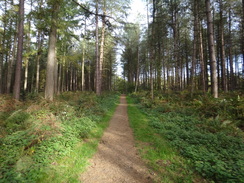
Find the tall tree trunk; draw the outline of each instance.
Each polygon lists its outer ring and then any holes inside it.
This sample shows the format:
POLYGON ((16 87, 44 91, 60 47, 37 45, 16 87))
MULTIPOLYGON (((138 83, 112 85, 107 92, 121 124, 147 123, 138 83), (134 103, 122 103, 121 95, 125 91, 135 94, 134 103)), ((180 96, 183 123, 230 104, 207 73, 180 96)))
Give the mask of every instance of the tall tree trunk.
POLYGON ((242 0, 242 37, 241 42, 242 40, 241 44, 242 48, 242 60, 243 58, 242 65, 242 74, 244 74, 244 40, 243 42, 244 38, 244 0, 242 0))
POLYGON ((197 24, 198 20, 197 9, 197 0, 194 0, 194 11, 193 9, 194 13, 194 32, 193 49, 192 61, 191 76, 191 96, 192 98, 195 87, 195 79, 194 81, 195 73, 196 61, 197 47, 196 49, 197 45, 197 39, 198 31, 197 24))
MULTIPOLYGON (((153 13, 152 18, 153 16, 152 28, 151 35, 152 33, 152 38, 150 48, 150 81, 151 97, 152 101, 154 98, 154 83, 153 78, 154 62, 155 56, 154 52, 155 52, 153 44, 154 44, 154 35, 155 37, 154 32, 155 20, 156 6, 156 2, 157 1, 153 0, 153 13)), ((147 21, 148 25, 149 25, 149 17, 147 21)))
POLYGON ((220 0, 220 29, 220 34, 221 48, 220 46, 221 50, 221 70, 222 84, 222 88, 224 92, 227 92, 227 88, 226 71, 226 67, 225 50, 224 34, 224 30, 223 15, 223 4, 222 0, 220 0))
MULTIPOLYGON (((39 29, 38 28, 37 41, 37 48, 36 63, 36 83, 35 90, 38 94, 39 90, 40 74, 40 60, 42 52, 42 47, 43 41, 44 37, 43 39, 43 34, 41 30, 39 29)), ((38 10, 40 14, 40 12, 43 4, 43 0, 40 0, 39 2, 39 6, 38 10)))
POLYGON ((200 57, 201 73, 201 82, 203 93, 206 93, 206 77, 205 72, 206 74, 205 67, 204 55, 203 46, 203 41, 202 28, 201 21, 199 21, 199 43, 200 41, 199 50, 200 57))
POLYGON ((92 90, 91 85, 91 64, 89 60, 88 63, 88 90, 91 91, 92 90))
MULTIPOLYGON (((29 59, 31 52, 30 54, 31 50, 31 34, 30 36, 31 32, 31 18, 28 18, 28 29, 27 36, 26 45, 27 55, 24 60, 25 64, 24 63, 25 67, 25 71, 24 84, 24 89, 25 93, 27 91, 28 83, 28 77, 29 71, 28 73, 29 65, 29 59)), ((31 10, 30 10, 32 13, 32 0, 31 1, 31 10)))
POLYGON ((19 16, 18 33, 18 42, 17 55, 17 59, 15 73, 15 80, 13 93, 13 97, 17 100, 21 99, 20 98, 21 79, 22 59, 23 55, 22 56, 23 50, 23 44, 24 26, 24 0, 19 0, 19 16))
POLYGON ((101 94, 100 87, 99 89, 100 84, 99 82, 100 68, 99 53, 99 45, 98 41, 99 43, 98 35, 99 37, 98 32, 98 1, 100 0, 96 0, 96 18, 95 16, 96 22, 96 48, 95 52, 96 58, 96 71, 95 75, 96 73, 95 79, 96 77, 95 82, 96 94, 99 95, 101 94))
POLYGON ((139 48, 139 44, 138 42, 137 51, 137 60, 136 75, 136 81, 135 90, 135 94, 138 90, 139 80, 139 76, 140 68, 139 70, 140 65, 139 67, 140 62, 140 58, 139 55, 140 57, 139 48))
POLYGON ((56 55, 57 55, 56 51, 57 51, 55 48, 55 60, 54 65, 55 63, 54 68, 54 93, 57 93, 58 85, 58 73, 59 75, 58 70, 58 64, 56 55))
MULTIPOLYGON (((7 23, 7 18, 5 17, 4 16, 2 20, 3 22, 3 28, 2 41, 0 38, 1 43, 0 41, 0 55, 1 53, 0 62, 0 94, 3 93, 3 64, 6 48, 4 47, 6 47, 5 43, 6 39, 6 35, 7 23)), ((4 7, 4 12, 6 15, 7 11, 7 0, 5 0, 4 7)))
POLYGON ((53 101, 55 90, 55 80, 56 64, 56 51, 57 31, 57 25, 56 27, 57 20, 57 16, 59 8, 60 5, 57 3, 53 5, 53 9, 52 22, 51 28, 49 36, 49 42, 48 53, 47 64, 46 75, 45 94, 45 99, 52 101, 53 101))
POLYGON ((189 87, 189 82, 190 84, 189 79, 189 68, 188 53, 188 49, 187 36, 185 36, 185 42, 186 48, 185 49, 186 53, 185 53, 186 67, 186 79, 187 87, 189 87))
POLYGON ((4 56, 3 51, 4 53, 3 48, 1 48, 0 53, 1 51, 0 55, 1 53, 0 62, 0 94, 3 93, 3 81, 2 83, 3 78, 2 80, 3 74, 3 54, 4 56))
POLYGON ((82 46, 83 47, 82 52, 82 60, 81 75, 81 80, 82 78, 81 85, 81 90, 84 91, 85 89, 85 58, 86 42, 86 19, 85 19, 84 36, 82 46))
POLYGON ((58 96, 61 92, 62 84, 62 78, 63 74, 62 63, 58 64, 58 73, 59 71, 58 79, 57 92, 58 96))
POLYGON ((42 52, 42 47, 43 39, 41 31, 39 29, 37 39, 37 50, 36 65, 36 85, 35 89, 37 93, 39 92, 39 88, 40 74, 40 60, 42 52))
POLYGON ((218 83, 216 69, 217 71, 216 63, 216 59, 214 43, 214 38, 213 23, 211 11, 210 4, 210 0, 205 0, 206 10, 207 19, 208 35, 209 53, 210 60, 211 66, 211 79, 212 77, 211 85, 212 93, 214 97, 214 98, 218 98, 218 83))
POLYGON ((232 43, 232 29, 231 31, 232 24, 231 11, 231 7, 229 10, 229 56, 230 72, 230 83, 229 87, 230 85, 230 90, 233 90, 234 88, 234 75, 233 62, 233 58, 232 43))
POLYGON ((25 66, 24 75, 24 91, 26 92, 27 91, 28 77, 28 72, 29 62, 28 58, 25 58, 24 61, 24 68, 25 66))
MULTIPOLYGON (((106 26, 105 23, 106 11, 104 6, 104 12, 104 13, 102 17, 102 30, 101 35, 100 50, 99 66, 99 70, 98 74, 99 73, 97 82, 98 82, 97 84, 99 88, 98 87, 97 95, 101 95, 102 89, 102 82, 103 84, 102 76, 104 56, 104 52, 105 38, 105 30, 106 26)), ((105 7, 106 5, 104 4, 105 7)))

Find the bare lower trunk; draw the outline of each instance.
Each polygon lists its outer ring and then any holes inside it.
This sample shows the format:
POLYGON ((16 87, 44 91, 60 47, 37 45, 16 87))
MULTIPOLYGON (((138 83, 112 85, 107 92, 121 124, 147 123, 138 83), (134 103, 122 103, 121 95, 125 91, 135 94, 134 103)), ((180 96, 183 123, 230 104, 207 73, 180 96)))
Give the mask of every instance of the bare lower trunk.
POLYGON ((99 53, 99 49, 98 40, 99 42, 98 35, 99 37, 98 32, 98 0, 96 2, 96 49, 95 53, 96 57, 96 71, 95 75, 96 73, 95 79, 96 77, 95 82, 96 94, 98 95, 102 94, 101 93, 99 85, 100 86, 99 80, 100 72, 100 68, 99 53))
POLYGON ((56 92, 57 76, 57 69, 56 50, 57 32, 56 22, 57 22, 58 17, 57 17, 60 6, 60 4, 54 4, 53 7, 52 23, 50 32, 49 37, 48 57, 47 60, 46 79, 45 90, 45 99, 52 101, 53 101, 55 90, 56 92))
POLYGON ((210 0, 205 0, 206 6, 207 21, 208 33, 208 38, 209 50, 209 54, 211 66, 211 80, 212 78, 211 85, 212 93, 214 97, 214 98, 218 98, 218 87, 217 72, 216 59, 214 43, 214 38, 213 23, 211 11, 210 4, 210 0))
POLYGON ((139 46, 138 44, 137 51, 137 66, 136 75, 136 79, 135 92, 139 91, 138 90, 139 80, 139 73, 140 71, 139 66, 140 68, 139 63, 139 58, 140 60, 139 55, 139 46))
POLYGON ((42 36, 40 35, 41 33, 39 30, 38 35, 38 39, 37 44, 38 44, 37 48, 38 52, 37 50, 36 66, 36 89, 35 89, 37 93, 39 92, 39 88, 40 72, 40 61, 42 50, 41 51, 42 41, 42 36))
POLYGON ((233 59, 232 43, 232 33, 231 29, 232 25, 231 12, 231 8, 229 11, 229 55, 230 71, 230 82, 229 80, 230 86, 230 90, 233 90, 234 88, 234 78, 233 59))
MULTIPOLYGON (((36 84, 35 89, 38 94, 39 90, 39 86, 40 74, 40 60, 42 52, 42 48, 41 50, 43 41, 43 35, 41 31, 42 30, 38 30, 37 41, 37 51, 36 66, 36 84)), ((43 4, 43 0, 40 0, 39 3, 40 3, 39 6, 39 11, 40 11, 43 4)))
POLYGON ((85 68, 84 70, 85 66, 85 56, 86 42, 86 19, 85 21, 84 36, 83 40, 83 44, 82 48, 83 46, 82 55, 82 61, 81 76, 82 81, 81 79, 81 87, 83 92, 85 89, 85 68))
POLYGON ((28 58, 26 58, 25 62, 24 66, 25 64, 25 68, 24 79, 24 91, 26 92, 27 91, 28 77, 28 68, 29 62, 28 58))
POLYGON ((204 56, 203 49, 203 39, 201 27, 201 23, 199 26, 200 29, 199 32, 200 48, 199 53, 200 51, 199 55, 200 53, 200 57, 201 73, 201 81, 203 93, 206 93, 206 83, 205 68, 204 56))
POLYGON ((225 51, 225 47, 224 34, 223 15, 223 7, 222 0, 220 0, 220 34, 221 40, 220 38, 221 42, 221 70, 222 84, 222 88, 224 92, 227 92, 227 88, 226 71, 226 66, 225 51))
POLYGON ((56 45, 56 34, 57 30, 56 26, 53 25, 51 28, 51 30, 49 38, 49 46, 48 50, 47 67, 46 77, 45 92, 45 99, 50 100, 52 101, 54 96, 55 88, 55 76, 54 71, 55 73, 56 59, 56 51, 55 53, 56 45))
POLYGON ((197 9, 197 1, 195 0, 194 3, 194 33, 193 48, 192 64, 191 73, 191 96, 192 98, 195 87, 195 79, 194 81, 195 75, 196 60, 196 56, 197 38, 198 31, 197 24, 198 20, 197 9))
POLYGON ((16 100, 19 100, 20 98, 21 79, 22 59, 23 48, 23 44, 24 26, 24 0, 20 0, 19 7, 19 16, 18 33, 18 42, 17 55, 17 59, 15 73, 15 81, 14 86, 13 95, 16 100))

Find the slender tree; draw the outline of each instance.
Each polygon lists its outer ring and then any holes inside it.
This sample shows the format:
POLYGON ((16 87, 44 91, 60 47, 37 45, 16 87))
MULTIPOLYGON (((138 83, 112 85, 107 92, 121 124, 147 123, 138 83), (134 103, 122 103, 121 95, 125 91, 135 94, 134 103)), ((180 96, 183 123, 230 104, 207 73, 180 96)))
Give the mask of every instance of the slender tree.
POLYGON ((95 17, 96 25, 96 42, 95 40, 96 46, 95 52, 96 58, 96 83, 95 81, 96 89, 96 94, 99 95, 101 94, 100 82, 102 82, 98 79, 100 79, 100 71, 101 73, 100 67, 99 52, 99 37, 97 36, 99 36, 98 32, 99 34, 98 29, 99 29, 98 24, 99 23, 98 18, 98 8, 99 0, 96 0, 96 13, 95 17))
POLYGON ((86 90, 85 89, 85 57, 86 53, 85 55, 86 51, 86 16, 84 22, 85 26, 84 28, 84 32, 83 37, 84 35, 82 46, 82 64, 81 73, 82 73, 81 80, 82 78, 81 85, 82 91, 86 90))
POLYGON ((17 59, 15 73, 15 81, 14 86, 13 95, 16 100, 19 100, 20 98, 21 80, 21 72, 22 66, 23 48, 23 44, 24 26, 24 0, 20 0, 19 3, 19 16, 18 33, 18 42, 17 55, 17 59))
POLYGON ((52 21, 49 36, 49 44, 48 53, 47 64, 46 75, 45 94, 45 99, 52 101, 53 100, 55 91, 56 75, 57 70, 56 69, 57 64, 56 61, 56 50, 57 32, 58 14, 60 8, 60 4, 61 2, 52 1, 52 21))
POLYGON ((211 85, 212 93, 214 97, 214 98, 218 98, 218 87, 217 72, 216 57, 215 53, 214 40, 213 21, 210 5, 210 0, 205 0, 206 10, 207 20, 208 34, 209 54, 211 70, 211 85))
POLYGON ((197 4, 197 0, 194 0, 194 5, 192 6, 194 6, 193 10, 194 16, 194 32, 193 49, 192 60, 191 77, 191 96, 193 96, 193 94, 195 86, 195 79, 194 81, 195 73, 196 62, 197 52, 197 42, 198 28, 198 24, 197 26, 198 19, 197 4))
POLYGON ((226 71, 226 61, 225 48, 224 31, 223 13, 223 4, 222 0, 219 1, 220 17, 220 36, 221 48, 220 46, 221 54, 221 74, 222 84, 222 88, 224 92, 227 92, 227 88, 226 71))

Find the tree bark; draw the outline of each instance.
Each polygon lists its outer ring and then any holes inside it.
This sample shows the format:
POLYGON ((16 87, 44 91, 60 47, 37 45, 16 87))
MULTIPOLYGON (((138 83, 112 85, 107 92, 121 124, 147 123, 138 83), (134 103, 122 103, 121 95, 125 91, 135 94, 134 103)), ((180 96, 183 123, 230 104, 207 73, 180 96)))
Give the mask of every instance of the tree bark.
POLYGON ((206 93, 206 77, 205 72, 206 74, 205 68, 204 55, 203 46, 203 42, 202 27, 201 22, 199 22, 199 43, 200 41, 199 50, 200 57, 201 73, 201 81, 203 93, 206 93))
POLYGON ((15 80, 13 93, 13 97, 17 100, 21 99, 20 98, 21 79, 22 59, 23 55, 22 56, 23 50, 23 44, 24 26, 24 0, 19 0, 19 16, 18 33, 18 42, 17 55, 17 59, 15 73, 15 80))
POLYGON ((196 62, 196 58, 197 40, 198 31, 197 24, 198 20, 197 9, 197 0, 194 0, 194 11, 193 9, 194 13, 194 32, 193 49, 192 61, 191 76, 191 96, 192 98, 195 87, 195 79, 194 81, 195 73, 196 62))
POLYGON ((51 28, 49 36, 49 42, 48 53, 47 64, 46 75, 45 94, 45 99, 52 101, 53 101, 55 90, 55 81, 56 63, 56 53, 55 48, 56 50, 56 46, 57 36, 56 38, 57 32, 57 25, 56 27, 57 21, 57 14, 59 9, 59 5, 58 3, 54 5, 53 4, 53 8, 52 23, 51 28))
POLYGON ((213 24, 212 16, 211 11, 210 4, 210 0, 205 0, 206 9, 207 21, 208 35, 209 53, 210 60, 211 66, 211 80, 212 78, 211 85, 212 93, 214 97, 214 98, 218 98, 218 85, 217 74, 216 69, 217 71, 216 63, 216 59, 214 43, 214 39, 213 24))
POLYGON ((224 92, 227 92, 227 88, 226 71, 226 61, 225 56, 226 58, 225 51, 225 46, 224 35, 224 31, 223 14, 223 4, 222 0, 220 0, 220 29, 220 33, 221 49, 221 70, 222 84, 222 88, 224 92))
POLYGON ((96 71, 95 75, 96 73, 95 79, 96 77, 95 82, 96 94, 99 95, 101 94, 100 87, 99 89, 100 83, 99 84, 100 68, 99 53, 99 46, 98 44, 99 40, 98 35, 99 37, 98 32, 98 1, 100 0, 96 0, 96 13, 95 17, 96 21, 96 44, 95 42, 96 46, 95 54, 96 56, 96 71))
POLYGON ((82 47, 83 47, 82 52, 82 59, 81 74, 81 80, 82 78, 81 83, 81 90, 84 91, 85 89, 85 57, 86 41, 86 18, 85 21, 84 35, 82 47))
POLYGON ((233 90, 234 88, 234 75, 233 62, 233 58, 232 43, 232 31, 231 29, 232 25, 231 10, 230 8, 229 11, 229 56, 230 72, 230 81, 229 79, 230 86, 229 84, 230 90, 233 90))
POLYGON ((97 82, 99 88, 98 89, 97 95, 101 95, 102 89, 102 72, 103 68, 104 56, 105 35, 105 29, 106 29, 105 25, 106 27, 105 23, 106 11, 104 6, 104 16, 102 18, 102 29, 101 36, 100 51, 99 65, 99 69, 98 82, 97 80, 98 84, 97 82))
POLYGON ((137 60, 136 75, 136 81, 135 90, 135 94, 138 90, 139 80, 139 76, 140 68, 139 70, 140 65, 139 67, 140 62, 140 58, 139 55, 140 57, 139 48, 139 43, 138 41, 137 52, 137 60))
POLYGON ((243 59, 242 64, 242 74, 244 74, 244 0, 242 0, 242 37, 241 42, 242 46, 241 50, 242 48, 242 61, 243 59))

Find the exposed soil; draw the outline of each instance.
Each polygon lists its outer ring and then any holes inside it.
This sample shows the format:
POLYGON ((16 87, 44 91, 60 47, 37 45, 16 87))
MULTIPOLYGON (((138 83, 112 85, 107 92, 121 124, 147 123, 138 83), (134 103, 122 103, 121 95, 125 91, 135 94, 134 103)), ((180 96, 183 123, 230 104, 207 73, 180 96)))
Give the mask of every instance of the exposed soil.
POLYGON ((135 143, 133 135, 132 130, 129 125, 127 111, 127 104, 126 99, 123 94, 120 99, 120 103, 115 112, 110 122, 109 126, 105 132, 98 146, 98 151, 90 161, 90 165, 87 171, 83 173, 80 177, 81 182, 88 183, 148 183, 153 182, 152 178, 147 168, 143 162, 140 158, 137 151, 135 147, 135 143))

